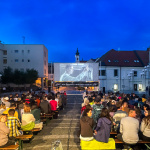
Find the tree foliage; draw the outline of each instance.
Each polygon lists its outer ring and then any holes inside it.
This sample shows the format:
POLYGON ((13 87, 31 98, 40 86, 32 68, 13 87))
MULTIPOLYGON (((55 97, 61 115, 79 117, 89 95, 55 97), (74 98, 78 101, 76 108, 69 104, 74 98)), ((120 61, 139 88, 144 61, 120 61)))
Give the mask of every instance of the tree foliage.
POLYGON ((13 72, 11 68, 9 67, 7 68, 5 68, 3 74, 2 72, 2 76, 1 79, 2 83, 6 84, 11 83, 18 84, 16 85, 23 84, 32 84, 37 80, 38 76, 38 72, 36 70, 32 69, 27 69, 26 72, 20 71, 17 69, 13 72))
POLYGON ((8 67, 4 69, 4 72, 2 72, 1 81, 3 84, 6 84, 14 82, 13 81, 13 72, 11 68, 9 67, 8 67))

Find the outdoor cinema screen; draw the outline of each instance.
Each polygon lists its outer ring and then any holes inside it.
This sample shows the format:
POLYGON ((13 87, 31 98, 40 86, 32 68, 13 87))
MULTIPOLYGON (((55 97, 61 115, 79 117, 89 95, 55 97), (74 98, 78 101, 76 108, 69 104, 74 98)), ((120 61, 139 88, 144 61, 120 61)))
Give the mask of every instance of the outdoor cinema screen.
POLYGON ((98 81, 98 63, 54 63, 54 71, 55 81, 62 81, 60 82, 73 81, 77 82, 84 81, 98 81))

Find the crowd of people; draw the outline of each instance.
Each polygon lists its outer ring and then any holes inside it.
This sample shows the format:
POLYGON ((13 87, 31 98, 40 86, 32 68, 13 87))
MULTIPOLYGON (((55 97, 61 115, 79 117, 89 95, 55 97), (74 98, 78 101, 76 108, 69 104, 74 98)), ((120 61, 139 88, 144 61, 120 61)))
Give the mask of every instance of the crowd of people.
POLYGON ((129 94, 126 94, 122 93, 118 96, 112 93, 106 94, 94 92, 85 92, 83 95, 83 102, 81 107, 80 130, 78 135, 82 141, 90 141, 94 139, 99 142, 103 142, 107 143, 110 137, 110 133, 113 132, 117 132, 117 138, 127 145, 129 145, 134 148, 139 140, 148 141, 150 142, 150 99, 147 99, 145 95, 141 97, 140 97, 133 93, 129 94))
POLYGON ((2 96, 4 97, 0 97, 0 148, 2 148, 11 145, 15 145, 16 143, 16 139, 15 137, 26 133, 23 131, 29 131, 33 129, 34 128, 39 128, 41 131, 43 127, 43 121, 42 123, 40 119, 42 114, 50 114, 53 112, 57 111, 57 113, 55 113, 55 117, 57 118, 58 112, 58 110, 63 110, 67 102, 67 96, 65 90, 63 93, 59 93, 55 94, 53 93, 45 94, 45 92, 38 92, 38 94, 35 94, 35 92, 30 92, 24 93, 19 96, 17 92, 14 96, 13 94, 7 95, 2 96))

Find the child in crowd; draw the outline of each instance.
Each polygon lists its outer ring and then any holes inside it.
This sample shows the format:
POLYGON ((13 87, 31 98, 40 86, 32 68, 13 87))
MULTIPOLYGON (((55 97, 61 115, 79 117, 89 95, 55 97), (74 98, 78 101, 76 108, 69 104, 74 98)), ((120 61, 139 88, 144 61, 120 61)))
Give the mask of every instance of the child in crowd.
POLYGON ((20 133, 18 128, 22 127, 21 126, 20 121, 18 120, 19 119, 14 116, 15 112, 15 110, 14 109, 10 109, 8 112, 9 115, 6 123, 7 126, 10 130, 9 137, 13 138, 14 137, 18 136, 22 133, 20 133))

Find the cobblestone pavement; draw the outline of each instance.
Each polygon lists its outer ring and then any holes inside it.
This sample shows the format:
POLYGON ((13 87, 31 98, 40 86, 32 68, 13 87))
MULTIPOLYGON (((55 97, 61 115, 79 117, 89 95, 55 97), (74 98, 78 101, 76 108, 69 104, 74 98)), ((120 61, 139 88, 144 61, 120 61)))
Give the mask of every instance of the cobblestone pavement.
POLYGON ((58 119, 56 119, 50 120, 47 126, 44 126, 44 129, 36 135, 35 135, 34 139, 32 139, 31 143, 24 143, 24 150, 51 150, 51 148, 52 142, 53 142, 59 139, 61 142, 63 146, 63 150, 80 150, 80 144, 79 139, 76 135, 76 132, 79 128, 80 111, 81 107, 82 99, 82 95, 76 94, 78 95, 68 95, 68 98, 67 105, 64 110, 60 111, 60 113, 58 119))

